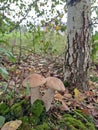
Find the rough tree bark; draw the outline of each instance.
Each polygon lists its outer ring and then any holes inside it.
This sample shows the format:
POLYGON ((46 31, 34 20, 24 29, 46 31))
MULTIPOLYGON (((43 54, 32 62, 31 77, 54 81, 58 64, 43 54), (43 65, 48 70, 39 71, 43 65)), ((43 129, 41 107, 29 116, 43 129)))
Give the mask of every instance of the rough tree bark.
POLYGON ((68 12, 67 29, 67 39, 65 56, 64 69, 64 81, 68 82, 70 84, 70 88, 72 89, 75 87, 79 88, 77 89, 86 90, 88 87, 88 72, 89 68, 90 54, 90 48, 91 30, 91 26, 90 28, 91 22, 91 11, 90 13, 91 7, 90 0, 69 0, 68 4, 67 2, 68 8, 68 12))

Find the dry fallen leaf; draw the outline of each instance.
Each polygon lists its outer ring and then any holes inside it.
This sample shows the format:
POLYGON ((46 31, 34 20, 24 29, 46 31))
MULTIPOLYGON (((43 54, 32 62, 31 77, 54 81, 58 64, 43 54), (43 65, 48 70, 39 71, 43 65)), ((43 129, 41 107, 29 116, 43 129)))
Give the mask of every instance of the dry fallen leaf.
POLYGON ((54 97, 55 99, 56 100, 61 102, 62 100, 62 95, 58 93, 57 94, 56 93, 54 97))
POLYGON ((91 81, 89 81, 89 85, 90 87, 95 85, 94 84, 92 81, 91 81))
POLYGON ((90 114, 89 110, 85 108, 86 109, 81 109, 81 112, 84 114, 89 115, 90 114))
POLYGON ((0 129, 3 130, 17 130, 17 128, 21 125, 22 121, 20 120, 16 120, 14 121, 10 121, 4 124, 2 128, 0 129))
POLYGON ((62 110, 70 111, 70 108, 65 104, 67 103, 62 100, 62 110))
POLYGON ((85 92, 86 96, 89 97, 93 97, 94 96, 94 92, 90 91, 85 92))
POLYGON ((85 99, 85 95, 82 94, 84 93, 81 93, 76 87, 74 90, 74 96, 77 101, 83 101, 85 99))
POLYGON ((74 90, 74 96, 77 100, 78 99, 80 95, 80 91, 76 88, 74 90))
POLYGON ((3 93, 4 92, 0 92, 0 97, 3 93))
POLYGON ((72 98, 72 95, 68 93, 65 93, 64 96, 66 98, 72 98))
POLYGON ((94 105, 91 103, 86 106, 88 109, 94 109, 94 105))

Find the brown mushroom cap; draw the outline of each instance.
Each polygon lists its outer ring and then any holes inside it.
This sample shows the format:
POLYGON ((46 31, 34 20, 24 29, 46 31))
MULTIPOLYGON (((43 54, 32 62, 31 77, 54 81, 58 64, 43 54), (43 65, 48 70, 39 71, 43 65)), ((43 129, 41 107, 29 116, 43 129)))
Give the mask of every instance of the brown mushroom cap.
POLYGON ((28 85, 30 85, 31 88, 34 87, 40 86, 44 84, 45 84, 46 80, 42 75, 36 74, 32 74, 26 78, 23 82, 23 86, 26 87, 28 85))
POLYGON ((62 81, 59 79, 55 77, 50 77, 46 78, 46 85, 45 83, 46 87, 59 91, 65 91, 65 87, 62 81))

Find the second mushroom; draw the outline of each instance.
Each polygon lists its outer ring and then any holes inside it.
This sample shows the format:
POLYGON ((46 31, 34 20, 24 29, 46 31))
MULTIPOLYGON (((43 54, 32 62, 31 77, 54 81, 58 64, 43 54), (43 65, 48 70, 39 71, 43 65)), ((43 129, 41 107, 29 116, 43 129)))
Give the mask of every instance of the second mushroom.
POLYGON ((45 94, 42 98, 43 101, 45 105, 46 109, 47 112, 49 109, 50 109, 53 98, 55 94, 56 89, 58 91, 65 91, 65 87, 62 81, 59 79, 55 77, 49 77, 45 79, 47 80, 46 81, 45 85, 48 89, 45 94))

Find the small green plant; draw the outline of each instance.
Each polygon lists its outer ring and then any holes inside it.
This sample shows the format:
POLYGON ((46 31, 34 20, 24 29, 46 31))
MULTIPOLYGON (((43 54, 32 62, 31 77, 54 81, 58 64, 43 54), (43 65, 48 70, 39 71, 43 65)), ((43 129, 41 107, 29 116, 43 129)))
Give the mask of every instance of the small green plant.
POLYGON ((8 78, 9 73, 7 72, 6 68, 2 67, 0 67, 0 74, 4 79, 8 78))
POLYGON ((53 46, 51 42, 47 41, 46 41, 41 45, 43 46, 39 49, 43 50, 41 51, 45 53, 50 53, 48 52, 52 51, 53 46))
POLYGON ((91 39, 93 39, 92 50, 92 60, 93 62, 97 62, 98 58, 98 32, 96 32, 94 36, 93 34, 93 38, 91 39))
POLYGON ((10 61, 15 62, 16 62, 16 59, 11 52, 6 49, 2 48, 0 48, 0 52, 3 56, 3 54, 7 56, 8 57, 10 61))
POLYGON ((98 76, 90 76, 90 80, 93 82, 94 82, 98 83, 98 76))
POLYGON ((0 128, 1 128, 5 121, 5 117, 1 116, 0 117, 0 128))
POLYGON ((0 58, 1 67, 0 68, 0 74, 4 79, 8 78, 8 72, 4 66, 3 67, 4 62, 4 58, 6 55, 8 59, 12 62, 16 62, 16 59, 11 52, 3 47, 1 47, 1 46, 5 46, 2 44, 8 45, 8 43, 6 41, 2 40, 0 40, 0 54, 1 55, 0 58))
POLYGON ((97 62, 98 58, 98 40, 94 42, 92 49, 92 58, 93 62, 97 62))

